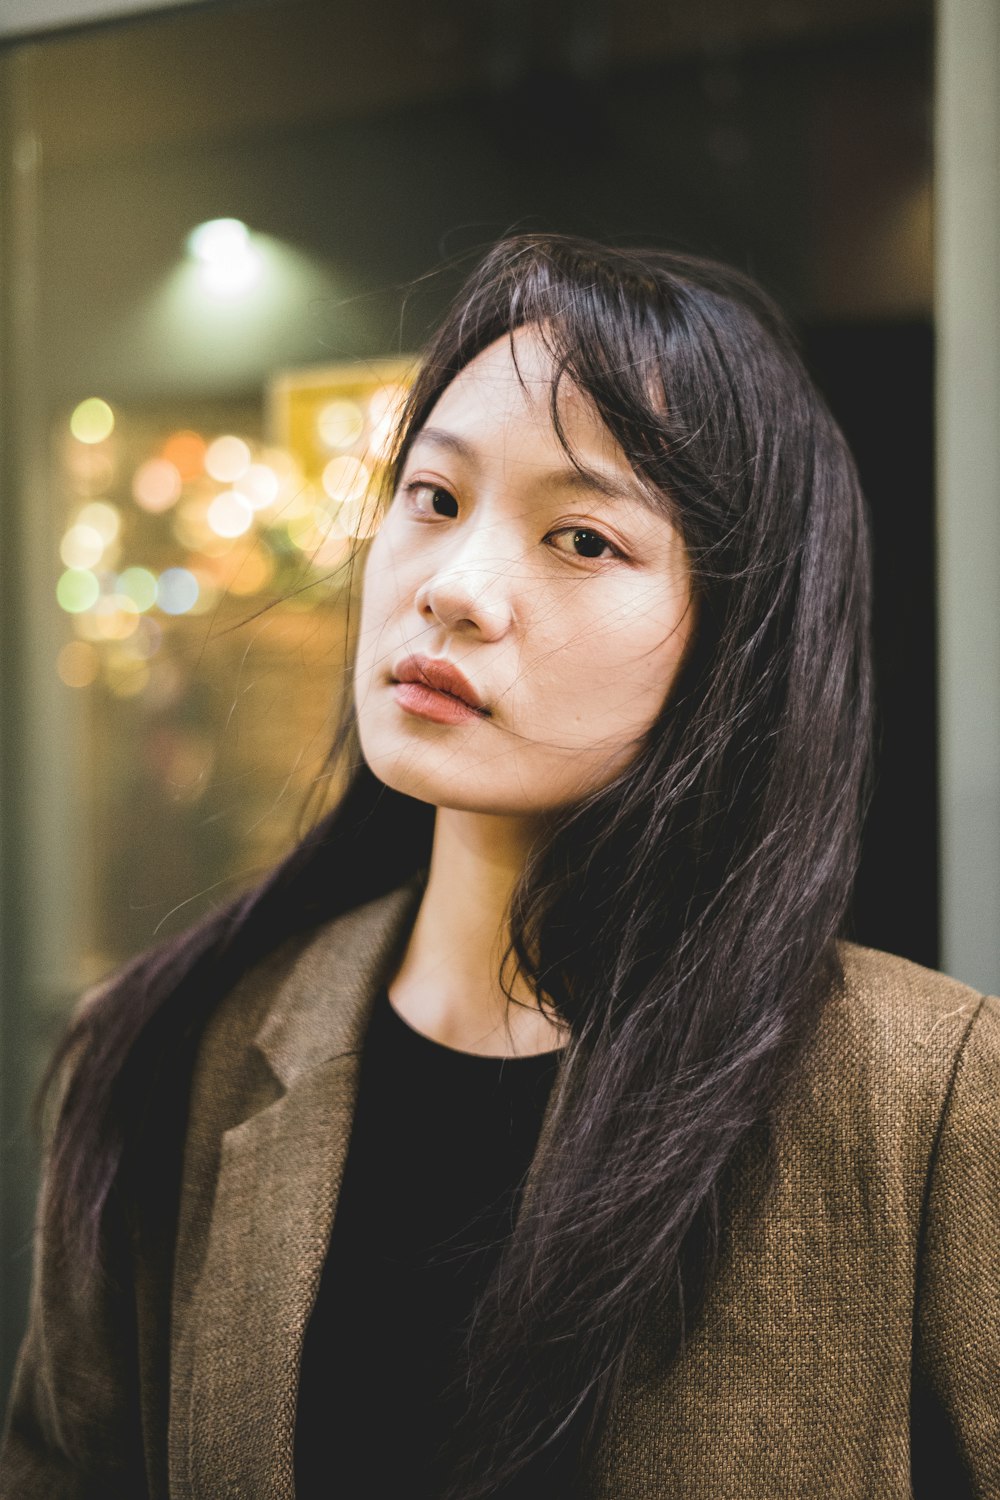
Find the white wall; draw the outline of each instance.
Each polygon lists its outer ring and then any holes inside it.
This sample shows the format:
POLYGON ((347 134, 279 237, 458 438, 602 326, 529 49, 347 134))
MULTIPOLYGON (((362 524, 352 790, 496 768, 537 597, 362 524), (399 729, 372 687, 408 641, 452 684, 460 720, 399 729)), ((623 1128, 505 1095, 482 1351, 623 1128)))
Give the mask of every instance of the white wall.
POLYGON ((995 0, 938 0, 936 141, 936 255, 939 674, 943 969, 983 990, 1000 991, 1000 7, 995 0))

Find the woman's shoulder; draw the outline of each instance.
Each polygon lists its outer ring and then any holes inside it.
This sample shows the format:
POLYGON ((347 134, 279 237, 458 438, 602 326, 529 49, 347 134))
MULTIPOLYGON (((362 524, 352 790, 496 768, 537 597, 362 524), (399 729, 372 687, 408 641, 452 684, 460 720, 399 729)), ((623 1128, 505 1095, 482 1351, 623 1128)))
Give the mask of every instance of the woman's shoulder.
POLYGON ((898 956, 843 941, 837 945, 840 968, 794 1091, 813 1119, 822 1118, 833 1132, 890 1150, 929 1151, 945 1117, 960 1111, 976 1118, 987 1113, 1000 1122, 1000 1001, 951 977, 898 956))
POLYGON ((943 973, 894 954, 844 941, 837 944, 841 971, 833 999, 834 1008, 842 1018, 854 1024, 859 1038, 865 1035, 891 1049, 913 1045, 928 1053, 946 1055, 952 1053, 985 1003, 990 1010, 998 1004, 974 988, 943 973))
POLYGON ((828 1013, 842 1044, 884 1059, 886 1065, 922 1062, 931 1069, 953 1067, 958 1050, 967 1045, 974 1030, 986 1046, 997 1044, 1000 1021, 1000 1000, 945 974, 899 956, 849 942, 837 944, 840 969, 828 1013))

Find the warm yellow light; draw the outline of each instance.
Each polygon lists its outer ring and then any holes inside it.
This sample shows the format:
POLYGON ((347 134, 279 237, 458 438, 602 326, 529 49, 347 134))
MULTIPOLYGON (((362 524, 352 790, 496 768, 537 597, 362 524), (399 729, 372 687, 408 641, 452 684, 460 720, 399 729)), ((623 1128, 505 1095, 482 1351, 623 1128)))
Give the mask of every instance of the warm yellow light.
POLYGON ((92 568, 100 561, 105 549, 104 539, 94 527, 84 524, 75 524, 69 528, 63 537, 60 546, 60 558, 67 569, 83 570, 92 568))
POLYGON ((368 447, 372 458, 379 463, 388 458, 399 423, 408 392, 405 386, 394 384, 381 387, 373 393, 368 404, 368 418, 370 425, 368 447))
POLYGON ((323 444, 330 449, 345 450, 354 446, 361 437, 364 427, 364 413, 355 401, 342 399, 329 402, 318 412, 316 420, 317 431, 323 444))
POLYGON ((70 429, 74 437, 79 441, 86 444, 94 444, 104 441, 113 431, 115 424, 114 414, 109 404, 101 398, 93 397, 86 399, 77 405, 70 418, 70 429))
POLYGON ((408 393, 407 387, 399 383, 391 383, 379 387, 370 396, 368 404, 368 417, 373 426, 383 421, 388 417, 398 420, 408 393))
POLYGON ((262 547, 253 547, 252 551, 238 561, 229 580, 229 593, 238 595, 257 594, 269 583, 274 573, 274 563, 262 547))
POLYGON ((162 458, 175 466, 184 482, 192 480, 202 473, 207 446, 205 441, 197 432, 189 430, 181 430, 172 434, 164 444, 161 454, 162 458))
POLYGON ((301 552, 312 553, 331 531, 331 519, 329 514, 323 507, 312 505, 305 514, 293 516, 286 521, 286 529, 290 540, 301 552))
POLYGON ((119 641, 127 638, 136 632, 139 624, 140 617, 133 601, 122 594, 105 595, 97 601, 92 612, 96 638, 106 641, 119 641))
POLYGON ((75 440, 69 435, 63 453, 63 468, 73 492, 83 497, 99 497, 105 493, 114 480, 115 464, 113 455, 109 448, 84 444, 75 440))
POLYGON ((219 600, 220 590, 215 579, 207 570, 217 562, 223 563, 231 559, 227 557, 206 559, 197 565, 191 560, 190 572, 198 589, 197 597, 186 613, 193 615, 202 615, 215 608, 219 600))
POLYGON ((351 543, 348 537, 330 531, 309 554, 311 563, 314 568, 322 570, 332 570, 344 564, 351 553, 351 543))
POLYGON ((280 481, 278 475, 272 467, 261 463, 252 464, 240 478, 240 491, 254 510, 268 509, 277 500, 280 489, 280 481))
POLYGON ((275 521, 286 524, 295 519, 304 517, 311 514, 317 503, 318 497, 316 489, 313 485, 300 479, 283 487, 279 503, 275 506, 273 514, 275 521))
POLYGON ((210 528, 207 521, 208 502, 201 498, 195 498, 184 502, 179 506, 172 519, 172 530, 177 539, 186 548, 197 551, 207 546, 217 546, 220 540, 210 528))
POLYGON ((76 515, 75 524, 89 527, 96 531, 106 545, 116 540, 119 534, 121 521, 120 513, 116 507, 105 501, 93 501, 83 506, 76 515))
POLYGON ((253 511, 248 500, 240 491, 230 490, 218 495, 209 505, 206 517, 208 525, 217 536, 234 539, 248 531, 253 521, 253 511))
POLYGON ((239 479, 250 467, 252 456, 248 445, 237 436, 226 434, 215 439, 207 448, 204 459, 205 470, 211 477, 221 483, 231 483, 239 479))
POLYGON ((93 683, 98 674, 99 660, 98 655, 93 646, 83 641, 71 641, 62 647, 58 654, 56 664, 57 673, 65 685, 75 688, 83 688, 93 683))
POLYGON ((132 495, 137 504, 149 513, 162 513, 175 504, 180 496, 182 488, 182 478, 179 470, 171 461, 161 458, 154 458, 142 464, 135 472, 132 482, 132 495))
POLYGON ((343 534, 356 539, 364 539, 373 536, 377 530, 381 520, 382 510, 373 496, 363 496, 357 501, 345 502, 337 512, 334 533, 343 534))
POLYGON ((75 614, 91 609, 99 598, 100 590, 97 578, 91 571, 71 568, 62 574, 57 583, 56 593, 58 602, 65 611, 75 614))
POLYGON ((93 609, 84 612, 72 613, 71 618, 72 626, 75 634, 88 642, 96 642, 104 639, 99 621, 93 609))
POLYGON ((357 458, 345 455, 331 460, 323 470, 321 481, 325 493, 333 500, 348 504, 359 501, 367 491, 371 477, 369 468, 357 458))
POLYGON ((124 570, 118 577, 116 592, 130 600, 138 612, 142 613, 153 607, 157 597, 157 578, 153 572, 141 566, 134 566, 124 570))

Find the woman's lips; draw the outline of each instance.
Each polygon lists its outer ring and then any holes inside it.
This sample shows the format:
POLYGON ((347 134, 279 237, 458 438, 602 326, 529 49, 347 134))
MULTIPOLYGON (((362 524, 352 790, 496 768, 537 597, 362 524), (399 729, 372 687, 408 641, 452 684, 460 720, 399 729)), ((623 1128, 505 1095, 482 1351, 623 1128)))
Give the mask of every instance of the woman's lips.
POLYGON ((445 692, 434 689, 418 682, 398 682, 393 685, 393 692, 397 702, 403 710, 418 717, 442 724, 457 724, 489 717, 486 713, 445 692))
POLYGON ((489 717, 491 713, 484 706, 476 689, 454 663, 446 658, 436 658, 421 654, 410 654, 395 665, 393 671, 393 690, 397 701, 404 710, 416 716, 442 724, 464 723, 471 719, 489 717))

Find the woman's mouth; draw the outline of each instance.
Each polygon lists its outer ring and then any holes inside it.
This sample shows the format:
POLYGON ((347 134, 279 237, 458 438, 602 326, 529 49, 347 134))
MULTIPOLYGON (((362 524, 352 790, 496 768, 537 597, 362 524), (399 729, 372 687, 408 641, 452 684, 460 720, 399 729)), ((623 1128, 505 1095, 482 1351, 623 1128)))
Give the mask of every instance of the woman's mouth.
POLYGON ((477 690, 455 664, 446 658, 436 658, 420 654, 410 654, 394 667, 393 690, 397 701, 404 710, 415 715, 438 723, 455 724, 478 718, 488 718, 490 714, 483 704, 477 690))
POLYGON ((418 717, 442 724, 457 724, 490 717, 485 710, 474 708, 463 700, 447 692, 432 688, 421 682, 395 682, 392 688, 397 702, 404 711, 418 717))

